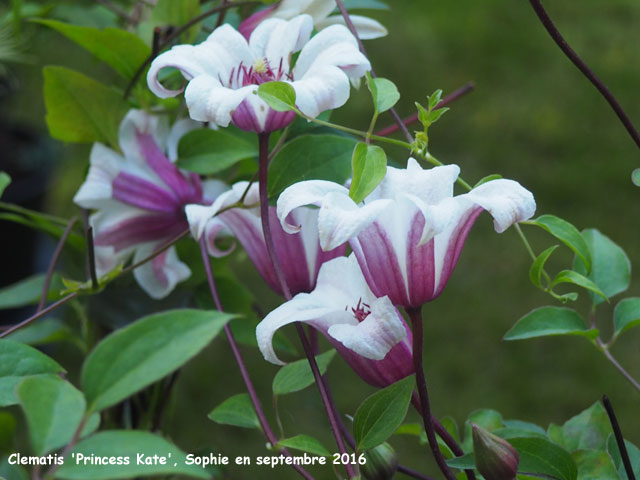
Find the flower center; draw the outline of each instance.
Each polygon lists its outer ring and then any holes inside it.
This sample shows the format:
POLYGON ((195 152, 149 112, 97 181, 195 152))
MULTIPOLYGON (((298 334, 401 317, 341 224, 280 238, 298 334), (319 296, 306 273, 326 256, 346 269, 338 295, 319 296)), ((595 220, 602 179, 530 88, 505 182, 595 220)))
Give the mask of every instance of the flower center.
MULTIPOLYGON (((353 314, 356 319, 360 322, 364 321, 371 312, 370 306, 362 301, 360 298, 357 305, 355 308, 351 308, 353 314)), ((347 312, 348 306, 344 308, 347 312)))
POLYGON ((229 77, 228 84, 232 88, 237 88, 249 85, 259 85, 266 82, 273 81, 278 81, 284 78, 293 82, 293 75, 285 70, 283 59, 280 60, 278 67, 274 69, 266 58, 259 58, 251 66, 247 66, 242 63, 236 68, 232 69, 229 77))

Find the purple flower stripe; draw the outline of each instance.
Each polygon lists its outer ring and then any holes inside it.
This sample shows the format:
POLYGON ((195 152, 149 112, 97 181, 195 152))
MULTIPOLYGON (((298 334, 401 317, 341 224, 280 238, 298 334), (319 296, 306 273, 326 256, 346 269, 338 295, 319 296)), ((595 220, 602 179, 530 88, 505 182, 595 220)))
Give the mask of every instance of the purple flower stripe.
POLYGON ((151 182, 137 176, 121 171, 112 183, 112 197, 119 201, 135 207, 154 212, 174 213, 178 210, 180 206, 176 198, 168 191, 151 182))
POLYGON ((140 152, 147 163, 169 188, 179 204, 184 205, 191 203, 201 203, 202 197, 201 183, 198 177, 190 174, 188 181, 179 170, 165 155, 160 149, 151 135, 136 132, 136 136, 140 148, 140 152))
POLYGON ((166 261, 166 256, 168 255, 169 250, 164 251, 155 257, 151 260, 151 264, 153 275, 160 285, 166 287, 169 281, 165 271, 166 261))
POLYGON ((176 215, 156 214, 151 213, 136 216, 122 221, 99 233, 95 239, 95 245, 100 246, 112 246, 116 252, 138 244, 153 241, 172 238, 176 236, 188 228, 187 220, 176 215))
POLYGON ((423 245, 418 246, 423 230, 425 223, 424 216, 420 213, 416 213, 413 219, 411 229, 408 236, 408 243, 407 266, 410 303, 406 306, 416 307, 421 305, 426 302, 430 301, 434 298, 435 278, 434 243, 434 238, 423 245))
POLYGON ((409 305, 405 283, 396 253, 388 234, 378 222, 374 222, 371 226, 362 231, 356 238, 352 239, 350 243, 367 281, 372 291, 377 297, 388 296, 394 305, 409 305))

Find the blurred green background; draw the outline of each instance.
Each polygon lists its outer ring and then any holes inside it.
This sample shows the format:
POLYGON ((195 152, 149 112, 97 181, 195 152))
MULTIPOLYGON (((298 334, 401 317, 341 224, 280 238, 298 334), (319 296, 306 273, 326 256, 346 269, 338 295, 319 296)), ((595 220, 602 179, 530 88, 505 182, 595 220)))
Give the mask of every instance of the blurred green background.
MULTIPOLYGON (((414 112, 413 102, 442 87, 446 95, 470 80, 477 84, 474 92, 457 101, 430 133, 432 153, 443 162, 460 164, 463 177, 472 184, 492 172, 515 179, 535 193, 539 214, 552 213, 570 221, 580 228, 596 227, 626 250, 634 267, 640 264, 640 189, 631 183, 631 172, 640 165, 640 153, 604 99, 566 59, 544 31, 526 0, 459 0, 455 2, 424 0, 417 2, 394 2, 391 11, 365 11, 388 26, 389 37, 365 43, 376 74, 392 79, 403 95, 397 107, 402 117, 414 112)), ((530 309, 553 303, 550 297, 535 289, 528 279, 529 258, 514 229, 497 236, 488 215, 482 215, 470 235, 458 265, 443 295, 425 308, 425 367, 435 415, 451 415, 460 425, 471 411, 480 408, 498 409, 506 419, 516 418, 541 424, 562 423, 599 399, 605 393, 612 399, 626 437, 640 444, 640 395, 584 338, 550 338, 508 343, 501 340, 505 332, 530 309)), ((633 0, 556 0, 545 5, 566 39, 615 94, 633 121, 640 124, 640 2, 633 0)), ((167 432, 184 450, 218 450, 229 455, 265 455, 263 438, 257 432, 216 425, 204 416, 226 397, 244 390, 222 337, 182 370, 168 416, 167 432)), ((7 129, 20 127, 46 137, 41 69, 44 64, 65 65, 91 75, 105 83, 116 80, 113 74, 75 45, 43 27, 24 25, 22 33, 30 63, 7 63, 4 75, 16 88, 0 100, 0 118, 7 129)), ((44 210, 66 216, 76 211, 70 200, 82 180, 87 164, 89 146, 67 146, 44 139, 46 155, 36 165, 50 167, 44 192, 44 210)), ((312 434, 334 449, 318 394, 313 388, 279 399, 279 407, 286 432, 312 434)), ((338 357, 328 372, 340 412, 351 414, 371 391, 338 357)), ((77 2, 57 2, 58 17, 83 24, 105 26, 117 20, 109 11, 88 2, 78 9, 77 2)), ((256 384, 271 419, 270 385, 277 368, 264 362, 256 349, 244 348, 256 384)), ((612 352, 634 377, 640 377, 640 331, 631 331, 619 340, 612 352)), ((436 474, 425 448, 409 437, 391 439, 403 463, 436 474)), ((332 119, 366 129, 369 119, 369 94, 363 89, 332 119)), ((280 300, 256 282, 254 272, 240 253, 230 263, 242 281, 251 282, 251 289, 266 311, 280 300)), ((614 305, 623 296, 640 296, 640 279, 635 277, 629 290, 598 310, 598 324, 607 339, 614 305)), ((297 478, 290 470, 228 469, 232 478, 297 478)), ((551 237, 525 226, 537 253, 554 243, 551 237)), ((18 257, 7 248, 0 255, 1 262, 21 266, 34 263, 33 257, 18 257)), ((572 260, 566 248, 550 262, 551 272, 566 267, 572 260)), ((122 298, 123 291, 137 293, 133 284, 124 284, 119 292, 103 294, 105 299, 122 298)), ((72 369, 78 353, 60 349, 54 353, 66 359, 72 369)), ((576 307, 587 313, 587 295, 582 293, 576 307)), ((404 151, 389 151, 399 163, 407 160, 404 151)), ((384 115, 378 125, 391 124, 391 117, 384 115)), ((50 250, 50 243, 40 240, 39 248, 50 250)), ((46 265, 46 257, 35 263, 37 269, 46 265)), ((407 421, 418 422, 418 417, 411 411, 407 421)), ((8 267, 2 277, 13 275, 8 267)))

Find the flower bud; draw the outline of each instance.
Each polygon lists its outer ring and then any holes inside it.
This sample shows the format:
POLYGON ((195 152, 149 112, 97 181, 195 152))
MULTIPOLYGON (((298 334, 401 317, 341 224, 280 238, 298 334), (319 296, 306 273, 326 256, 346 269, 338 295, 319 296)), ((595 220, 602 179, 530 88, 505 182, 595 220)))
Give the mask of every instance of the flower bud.
POLYGON ((385 442, 372 449, 370 449, 364 452, 366 463, 359 468, 365 480, 389 480, 394 478, 398 465, 398 459, 395 451, 389 444, 385 442))
POLYGON ((476 468, 487 480, 515 480, 519 462, 519 456, 516 450, 505 440, 483 429, 477 425, 472 423, 472 434, 476 468))

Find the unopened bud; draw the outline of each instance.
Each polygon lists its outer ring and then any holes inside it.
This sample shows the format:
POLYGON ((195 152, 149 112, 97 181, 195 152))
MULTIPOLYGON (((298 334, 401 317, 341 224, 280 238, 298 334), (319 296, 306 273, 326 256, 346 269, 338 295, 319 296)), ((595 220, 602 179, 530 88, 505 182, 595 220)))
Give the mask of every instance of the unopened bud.
POLYGON ((476 468, 487 480, 514 480, 518 469, 519 459, 518 452, 505 440, 483 429, 477 425, 472 423, 472 434, 476 468))
POLYGON ((360 467, 361 474, 365 480, 389 480, 394 478, 398 465, 398 460, 395 450, 387 443, 382 443, 375 448, 365 451, 366 463, 360 467))

